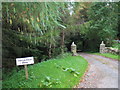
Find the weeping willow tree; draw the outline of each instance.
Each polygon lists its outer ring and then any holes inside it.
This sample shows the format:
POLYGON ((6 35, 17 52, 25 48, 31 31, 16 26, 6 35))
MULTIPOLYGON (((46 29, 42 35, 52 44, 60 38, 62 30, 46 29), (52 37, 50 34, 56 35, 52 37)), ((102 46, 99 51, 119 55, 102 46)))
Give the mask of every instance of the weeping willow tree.
POLYGON ((9 58, 10 57, 14 59, 17 57, 29 56, 34 55, 39 57, 38 59, 43 59, 41 58, 42 56, 44 57, 49 56, 50 59, 52 55, 52 53, 56 55, 57 55, 56 48, 57 50, 59 46, 59 42, 60 36, 59 37, 60 32, 66 27, 62 24, 61 25, 62 20, 61 17, 65 15, 63 14, 66 14, 67 6, 68 8, 68 3, 47 2, 21 2, 23 3, 16 2, 13 2, 9 3, 2 3, 2 19, 3 37, 3 58, 5 57, 9 58), (25 55, 20 55, 20 53, 21 52, 25 55), (22 49, 20 48, 24 48, 24 50, 22 49), (30 52, 27 51, 29 50, 30 52))

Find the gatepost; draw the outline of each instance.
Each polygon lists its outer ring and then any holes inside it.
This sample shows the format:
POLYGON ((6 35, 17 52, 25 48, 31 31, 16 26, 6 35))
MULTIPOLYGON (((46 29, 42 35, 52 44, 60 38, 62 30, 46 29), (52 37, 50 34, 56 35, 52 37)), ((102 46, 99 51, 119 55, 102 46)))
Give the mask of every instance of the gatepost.
POLYGON ((103 41, 102 42, 100 45, 100 53, 105 53, 105 45, 103 41))
POLYGON ((72 55, 75 56, 77 55, 76 50, 76 44, 75 46, 74 42, 72 42, 71 49, 72 55))

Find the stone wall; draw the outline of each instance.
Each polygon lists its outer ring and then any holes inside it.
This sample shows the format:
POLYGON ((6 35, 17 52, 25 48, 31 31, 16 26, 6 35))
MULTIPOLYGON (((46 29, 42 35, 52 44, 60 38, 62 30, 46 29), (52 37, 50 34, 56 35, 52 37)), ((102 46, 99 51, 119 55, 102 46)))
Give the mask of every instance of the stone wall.
POLYGON ((106 53, 119 54, 120 56, 120 50, 119 50, 115 48, 109 47, 105 47, 105 53, 106 53))
POLYGON ((106 53, 119 54, 120 56, 120 50, 115 48, 109 47, 105 47, 105 45, 102 40, 102 43, 100 45, 100 53, 106 53))

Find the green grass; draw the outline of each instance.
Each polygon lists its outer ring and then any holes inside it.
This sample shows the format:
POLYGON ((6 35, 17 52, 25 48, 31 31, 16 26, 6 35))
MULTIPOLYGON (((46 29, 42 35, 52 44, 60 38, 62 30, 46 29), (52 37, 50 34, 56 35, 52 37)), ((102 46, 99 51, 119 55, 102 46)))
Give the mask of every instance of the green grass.
POLYGON ((29 79, 27 81, 25 78, 24 69, 19 71, 20 72, 14 72, 12 76, 8 77, 4 80, 3 81, 3 88, 72 88, 79 83, 79 81, 83 75, 88 65, 88 63, 85 59, 80 56, 72 56, 69 54, 65 54, 61 56, 58 56, 57 58, 42 62, 37 64, 31 65, 28 66, 29 75, 29 79))
POLYGON ((117 55, 109 53, 94 53, 92 54, 104 56, 110 58, 118 60, 120 59, 117 57, 120 57, 119 55, 117 55))

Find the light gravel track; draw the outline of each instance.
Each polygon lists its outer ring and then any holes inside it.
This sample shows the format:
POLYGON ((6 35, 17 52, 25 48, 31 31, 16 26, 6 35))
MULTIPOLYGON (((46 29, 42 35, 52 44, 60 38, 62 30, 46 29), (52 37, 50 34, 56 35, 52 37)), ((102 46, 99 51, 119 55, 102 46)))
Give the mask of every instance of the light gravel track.
POLYGON ((84 53, 80 53, 79 55, 83 57, 87 60, 89 64, 89 68, 87 73, 86 73, 84 78, 82 82, 81 82, 79 86, 78 84, 78 88, 118 88, 118 62, 119 61, 115 60, 101 56, 97 55, 88 54, 84 53))

